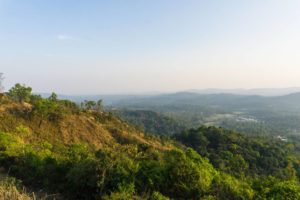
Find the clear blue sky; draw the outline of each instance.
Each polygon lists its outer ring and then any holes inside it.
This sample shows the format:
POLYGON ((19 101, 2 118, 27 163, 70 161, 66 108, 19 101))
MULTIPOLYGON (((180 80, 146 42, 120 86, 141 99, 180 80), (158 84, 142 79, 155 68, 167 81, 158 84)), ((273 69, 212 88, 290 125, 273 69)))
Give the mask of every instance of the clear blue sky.
POLYGON ((17 82, 24 83, 33 87, 36 92, 55 92, 68 94, 133 93, 155 91, 175 91, 189 89, 216 88, 234 88, 287 87, 300 86, 300 0, 154 0, 0 0, 0 72, 4 72, 6 77, 5 84, 7 89, 17 82))

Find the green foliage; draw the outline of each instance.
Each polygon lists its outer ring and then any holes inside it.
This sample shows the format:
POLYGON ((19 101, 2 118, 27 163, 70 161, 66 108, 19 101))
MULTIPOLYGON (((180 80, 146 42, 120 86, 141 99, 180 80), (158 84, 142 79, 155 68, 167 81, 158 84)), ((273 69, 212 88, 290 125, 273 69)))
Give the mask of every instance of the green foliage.
POLYGON ((124 200, 133 199, 134 197, 135 190, 134 188, 134 184, 130 184, 128 185, 120 185, 117 191, 113 192, 109 195, 104 196, 103 200, 124 200))
POLYGON ((17 101, 23 103, 21 102, 26 102, 30 101, 30 100, 32 89, 31 87, 27 87, 24 85, 20 85, 22 84, 17 83, 14 87, 9 90, 8 95, 17 101))
POLYGON ((157 192, 161 193, 161 196, 157 194, 148 197, 165 199, 162 195, 176 198, 179 197, 202 197, 209 191, 216 172, 214 168, 203 158, 193 150, 189 149, 185 151, 179 150, 160 152, 150 150, 144 151, 139 150, 136 145, 125 145, 116 147, 113 149, 104 149, 93 152, 83 145, 76 144, 65 147, 59 150, 54 146, 46 142, 33 145, 26 145, 19 139, 17 135, 6 133, 2 133, 0 139, 0 143, 3 147, 1 151, 1 164, 11 169, 10 173, 23 180, 25 184, 29 184, 38 187, 45 187, 52 191, 58 191, 72 199, 96 199, 100 197, 115 199, 125 199, 133 196, 136 198, 157 192))
MULTIPOLYGON (((177 141, 171 141, 175 145, 163 146, 157 138, 153 136, 142 137, 143 142, 138 142, 137 135, 130 133, 134 129, 109 113, 102 112, 102 101, 94 102, 89 105, 85 105, 85 109, 93 109, 88 111, 81 111, 77 105, 70 101, 57 99, 57 95, 53 93, 49 98, 45 99, 37 95, 30 95, 30 107, 25 114, 13 120, 21 120, 12 128, 10 133, 0 131, 0 166, 5 168, 12 175, 22 180, 25 185, 55 193, 60 193, 67 199, 145 199, 156 200, 179 199, 196 199, 217 200, 230 199, 234 200, 263 199, 299 199, 300 187, 296 174, 300 174, 299 169, 294 169, 300 166, 299 160, 291 151, 297 152, 300 148, 300 143, 284 143, 268 138, 250 137, 220 128, 210 127, 203 127, 188 130, 174 136, 177 141), (65 144, 58 142, 50 142, 46 136, 35 140, 30 139, 34 133, 34 125, 23 119, 40 120, 38 125, 44 124, 47 129, 49 125, 63 124, 68 117, 81 120, 82 123, 88 122, 88 128, 95 126, 101 131, 108 125, 112 138, 111 143, 105 143, 98 149, 91 145, 86 145, 81 138, 65 144), (128 132, 125 138, 123 134, 125 129, 128 132)), ((15 103, 22 113, 26 105, 15 103)), ((153 124, 157 125, 166 121, 153 120, 153 124)), ((72 130, 72 134, 76 134, 76 130, 72 130)))
POLYGON ((81 109, 86 110, 92 110, 100 112, 103 111, 103 101, 101 98, 100 100, 96 101, 98 102, 90 100, 86 100, 82 102, 81 103, 81 109))
POLYGON ((52 92, 49 98, 47 98, 51 101, 55 101, 54 102, 58 100, 58 97, 56 93, 52 92))
POLYGON ((273 177, 267 177, 267 178, 256 180, 253 183, 253 188, 256 190, 255 199, 261 200, 263 199, 282 200, 280 199, 295 200, 300 199, 300 186, 298 182, 294 180, 282 181, 273 177))
POLYGON ((1 141, 0 145, 1 153, 0 151, 1 159, 5 159, 6 156, 10 156, 11 157, 16 156, 23 153, 24 145, 25 145, 23 140, 19 137, 15 135, 8 133, 6 133, 0 132, 0 141, 1 141))
POLYGON ((88 148, 87 145, 79 144, 72 144, 68 147, 67 152, 67 156, 70 162, 74 163, 75 162, 79 162, 81 161, 92 157, 91 153, 88 148))
POLYGON ((189 149, 185 152, 181 151, 172 151, 167 153, 166 158, 166 171, 165 175, 167 176, 165 183, 165 189, 170 197, 191 198, 199 198, 207 192, 211 185, 214 174, 214 170, 207 160, 202 159, 195 151, 189 149), (176 194, 176 196, 173 195, 176 194))
POLYGON ((170 200, 168 199, 170 198, 166 197, 160 193, 158 192, 154 192, 151 197, 150 200, 170 200))
POLYGON ((63 113, 61 111, 59 104, 51 100, 46 99, 42 99, 36 102, 35 103, 33 107, 33 114, 39 115, 40 120, 40 125, 45 118, 49 119, 51 121, 57 121, 61 118, 62 118, 63 113))
POLYGON ((39 121, 39 126, 41 126, 43 121, 46 120, 53 122, 59 122, 65 115, 79 112, 79 110, 78 106, 74 103, 67 100, 58 100, 56 95, 57 94, 53 93, 52 94, 48 99, 44 99, 37 95, 32 95, 31 98, 32 107, 33 107, 30 113, 29 114, 33 117, 38 117, 40 122, 39 121))
POLYGON ((152 111, 142 110, 119 110, 113 112, 120 117, 122 119, 149 134, 154 134, 164 136, 169 136, 182 131, 186 128, 177 121, 172 118, 166 116, 152 111))
POLYGON ((204 126, 197 129, 192 129, 180 134, 175 135, 174 138, 186 145, 195 149, 199 153, 204 156, 207 156, 215 167, 223 171, 234 175, 238 177, 245 175, 255 176, 256 175, 272 175, 283 178, 291 178, 292 174, 287 172, 286 168, 289 166, 289 157, 290 153, 289 149, 284 146, 287 144, 284 144, 271 138, 266 139, 257 137, 253 138, 220 128, 210 127, 204 127, 204 126))
POLYGON ((221 173, 222 174, 217 174, 214 178, 212 185, 212 194, 218 199, 228 199, 228 197, 233 200, 244 200, 253 199, 254 193, 254 191, 246 182, 238 180, 228 175, 221 173))
MULTIPOLYGON (((161 152, 150 148, 146 150, 140 149, 135 145, 125 145, 93 151, 83 144, 75 144, 59 147, 46 142, 35 144, 25 144, 17 134, 9 133, 0 133, 0 145, 1 165, 10 168, 10 173, 23 180, 25 184, 46 188, 53 192, 59 192, 69 199, 158 199, 165 200, 169 197, 173 199, 231 199, 235 200, 250 199, 298 199, 300 186, 296 181, 288 180, 283 182, 279 179, 272 178, 266 180, 259 178, 253 181, 241 178, 236 178, 228 174, 220 172, 213 167, 206 158, 201 157, 196 151, 189 148, 185 150, 175 149, 168 151, 161 152)), ((241 162, 241 154, 236 154, 238 162, 231 164, 236 167, 237 163, 241 162)), ((231 145, 232 150, 239 148, 231 145)), ((242 169, 247 170, 247 167, 242 169)))
POLYGON ((88 159, 86 160, 82 160, 78 162, 72 163, 70 168, 67 172, 66 176, 65 177, 65 182, 61 184, 63 184, 64 191, 66 195, 73 198, 74 199, 90 199, 95 198, 95 200, 99 190, 99 189, 97 185, 98 179, 97 174, 97 164, 96 160, 92 159, 88 159))

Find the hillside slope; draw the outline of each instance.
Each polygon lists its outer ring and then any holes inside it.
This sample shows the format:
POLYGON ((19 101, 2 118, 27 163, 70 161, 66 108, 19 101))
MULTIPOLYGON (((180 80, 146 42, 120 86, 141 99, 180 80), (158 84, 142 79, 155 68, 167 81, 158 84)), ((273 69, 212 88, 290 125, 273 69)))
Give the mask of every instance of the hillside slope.
POLYGON ((103 147, 112 146, 118 143, 135 142, 139 144, 149 145, 159 149, 166 149, 166 145, 162 146, 158 141, 147 138, 146 140, 144 134, 140 131, 122 121, 116 117, 109 113, 102 112, 71 110, 66 111, 62 110, 62 114, 59 118, 59 120, 54 120, 45 116, 35 111, 32 105, 28 103, 17 103, 6 97, 6 98, 1 101, 0 108, 0 130, 7 132, 26 132, 25 140, 32 141, 46 140, 52 143, 58 142, 63 144, 78 143, 84 143, 97 149, 103 147))
MULTIPOLYGON (((300 161, 293 153, 293 148, 298 149, 300 145, 291 143, 284 143, 261 138, 251 138, 234 132, 212 127, 202 127, 185 131, 171 139, 146 135, 127 124, 112 114, 101 111, 101 104, 87 101, 80 107, 69 101, 57 99, 55 93, 46 99, 29 93, 24 95, 23 91, 29 89, 24 86, 17 85, 14 90, 0 100, 0 167, 10 176, 22 181, 22 185, 34 191, 41 191, 64 199, 93 200, 104 199, 121 200, 134 199, 139 200, 146 199, 153 200, 184 199, 213 199, 217 200, 230 199, 236 200, 247 199, 300 199, 299 169, 300 161)), ((4 192, 12 193, 8 188, 4 188, 4 192)), ((19 188, 12 186, 14 191, 19 188)))
POLYGON ((152 111, 144 110, 115 110, 114 113, 115 114, 128 123, 133 125, 148 134, 153 134, 167 136, 182 132, 185 128, 184 126, 177 121, 171 118, 161 114, 152 111))

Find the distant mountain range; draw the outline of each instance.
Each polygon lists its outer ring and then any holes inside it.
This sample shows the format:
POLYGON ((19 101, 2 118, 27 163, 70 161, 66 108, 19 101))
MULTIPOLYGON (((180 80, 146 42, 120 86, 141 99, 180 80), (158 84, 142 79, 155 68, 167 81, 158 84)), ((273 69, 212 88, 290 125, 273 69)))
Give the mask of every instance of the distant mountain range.
MULTIPOLYGON (((226 94, 243 95, 252 96, 254 95, 266 97, 272 97, 289 95, 291 94, 300 92, 300 87, 292 87, 290 88, 268 88, 246 89, 209 89, 197 90, 197 89, 171 93, 165 93, 161 92, 161 93, 156 92, 156 93, 150 92, 152 93, 130 94, 126 94, 104 95, 68 95, 60 94, 58 95, 60 99, 68 99, 74 101, 78 103, 87 100, 95 100, 103 99, 106 105, 111 105, 123 100, 131 100, 143 98, 156 97, 166 95, 179 94, 183 95, 184 93, 189 94, 193 93, 194 94, 201 94, 205 95, 216 94, 226 94)), ((38 93, 45 97, 51 96, 49 93, 38 93)))
POLYGON ((300 92, 281 96, 268 96, 250 95, 232 94, 228 93, 210 94, 202 94, 191 92, 180 92, 176 93, 159 95, 148 97, 138 97, 127 99, 121 99, 113 105, 125 107, 148 107, 170 105, 175 106, 181 105, 198 106, 218 108, 225 110, 233 110, 238 111, 246 109, 249 110, 267 109, 272 108, 272 110, 281 111, 296 112, 294 111, 300 112, 300 92))
POLYGON ((202 94, 214 94, 225 93, 245 95, 251 95, 270 96, 277 96, 288 95, 288 94, 300 92, 300 87, 292 87, 290 88, 266 88, 246 89, 217 89, 211 88, 213 89, 194 90, 188 90, 188 92, 192 92, 202 94))

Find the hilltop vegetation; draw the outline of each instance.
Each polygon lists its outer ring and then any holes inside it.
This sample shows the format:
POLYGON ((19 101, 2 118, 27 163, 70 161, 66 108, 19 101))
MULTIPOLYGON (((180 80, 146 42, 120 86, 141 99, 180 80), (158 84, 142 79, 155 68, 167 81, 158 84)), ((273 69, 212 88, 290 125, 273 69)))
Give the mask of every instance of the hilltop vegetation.
POLYGON ((119 142, 126 143, 131 141, 131 140, 142 145, 152 145, 158 148, 165 148, 156 141, 149 138, 145 139, 144 134, 138 130, 130 126, 110 113, 103 112, 99 112, 89 107, 86 109, 81 109, 79 106, 72 102, 67 100, 60 100, 56 99, 56 95, 52 94, 49 98, 45 99, 37 95, 30 94, 27 102, 14 97, 14 94, 9 93, 9 96, 2 98, 0 108, 1 112, 0 117, 0 130, 7 132, 13 132, 17 131, 24 133, 27 141, 41 141, 45 140, 51 143, 60 143, 64 144, 75 143, 85 143, 91 148, 96 148, 109 146, 113 146, 119 142))
MULTIPOLYGON (((173 139, 161 138, 145 134, 121 120, 113 114, 102 110, 101 103, 86 102, 81 106, 66 100, 59 100, 54 93, 48 98, 43 98, 37 95, 33 95, 30 88, 23 85, 16 85, 9 93, 0 98, 0 166, 4 168, 9 175, 18 179, 27 187, 33 190, 43 190, 50 194, 55 194, 64 199, 149 199, 153 200, 180 199, 214 199, 218 200, 227 199, 239 200, 248 199, 300 199, 299 170, 299 160, 295 152, 300 145, 261 138, 245 136, 232 131, 211 127, 202 127, 185 131, 174 135, 173 139)), ((3 188, 8 193, 10 188, 3 188)))

